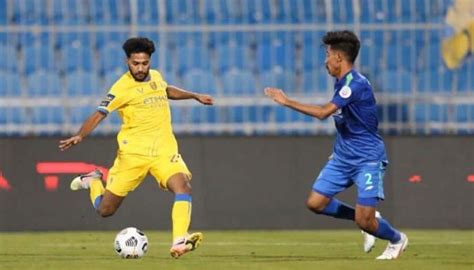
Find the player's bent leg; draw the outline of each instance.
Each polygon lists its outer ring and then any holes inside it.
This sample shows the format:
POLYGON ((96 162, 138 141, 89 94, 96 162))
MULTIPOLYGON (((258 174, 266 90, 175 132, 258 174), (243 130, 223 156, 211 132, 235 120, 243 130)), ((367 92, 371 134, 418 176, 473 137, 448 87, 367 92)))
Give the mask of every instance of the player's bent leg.
POLYGON ((330 198, 330 197, 322 194, 313 190, 310 194, 307 200, 306 204, 309 209, 315 213, 330 216, 341 219, 354 220, 355 212, 354 208, 334 198, 330 198))
POLYGON ((104 194, 103 194, 101 199, 98 204, 98 206, 96 209, 98 214, 103 217, 108 217, 113 215, 117 210, 120 206, 125 197, 116 195, 109 191, 110 190, 105 190, 104 194))
POLYGON ((195 250, 200 244, 203 238, 202 233, 195 233, 188 235, 188 231, 191 220, 192 204, 191 187, 188 176, 183 173, 176 173, 168 179, 166 184, 168 189, 175 194, 175 199, 172 210, 173 236, 173 243, 170 251, 171 257, 178 258, 187 252, 195 250))
POLYGON ((364 238, 363 247, 364 252, 368 253, 375 247, 376 238, 373 234, 376 229, 377 217, 381 217, 379 212, 373 207, 364 206, 360 205, 356 205, 356 216, 355 221, 359 228, 361 228, 362 232, 364 238))
POLYGON ((405 234, 398 231, 391 226, 389 222, 384 219, 380 216, 377 217, 375 208, 377 197, 372 199, 359 199, 356 208, 356 222, 359 227, 366 232, 380 239, 388 240, 389 242, 383 254, 376 259, 395 259, 399 257, 404 249, 405 250, 408 244, 408 239, 405 234))
POLYGON ((318 214, 322 214, 323 211, 331 200, 332 199, 324 195, 314 191, 311 191, 306 201, 306 205, 308 209, 318 214))

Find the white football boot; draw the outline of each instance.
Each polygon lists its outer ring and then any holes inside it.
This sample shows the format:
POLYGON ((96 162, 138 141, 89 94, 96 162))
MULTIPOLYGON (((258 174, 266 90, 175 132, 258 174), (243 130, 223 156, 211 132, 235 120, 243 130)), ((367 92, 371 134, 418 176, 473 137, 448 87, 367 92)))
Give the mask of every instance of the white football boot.
POLYGON ((95 170, 87 174, 81 175, 78 176, 73 179, 70 184, 70 189, 74 191, 76 191, 82 189, 89 189, 91 179, 92 180, 97 179, 101 180, 103 176, 99 169, 95 169, 95 170))
MULTIPOLYGON (((363 246, 365 254, 366 253, 368 253, 372 251, 372 250, 375 246, 376 237, 366 232, 362 231, 360 232, 363 234, 364 240, 363 246)), ((376 211, 375 213, 375 217, 377 218, 381 218, 381 216, 380 212, 376 211)))
POLYGON ((403 233, 399 233, 401 234, 401 238, 398 242, 393 244, 389 242, 385 250, 381 255, 376 258, 378 260, 391 260, 399 258, 404 250, 407 248, 408 244, 408 240, 407 236, 403 233))

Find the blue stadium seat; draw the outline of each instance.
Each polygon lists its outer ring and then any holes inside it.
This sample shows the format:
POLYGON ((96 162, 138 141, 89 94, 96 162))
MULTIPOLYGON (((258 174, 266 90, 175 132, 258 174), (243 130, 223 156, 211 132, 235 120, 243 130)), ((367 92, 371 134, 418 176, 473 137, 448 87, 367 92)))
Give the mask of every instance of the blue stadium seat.
POLYGON ((103 0, 94 2, 88 5, 89 7, 89 13, 91 17, 91 21, 95 24, 104 24, 121 25, 125 25, 130 23, 130 13, 131 9, 130 5, 130 1, 126 0, 103 0))
POLYGON ((409 72, 403 71, 394 71, 386 70, 381 73, 378 81, 382 91, 390 93, 404 94, 408 94, 412 93, 412 86, 413 88, 412 80, 412 76, 409 72))
POLYGON ((177 86, 181 85, 181 82, 179 78, 177 77, 175 72, 171 70, 160 70, 159 72, 161 73, 162 77, 167 83, 169 85, 173 85, 177 86))
POLYGON ((79 70, 78 71, 67 73, 65 78, 66 82, 66 89, 69 96, 98 96, 103 94, 103 90, 98 77, 97 77, 96 73, 79 70))
POLYGON ((278 67, 288 70, 295 70, 295 61, 296 57, 295 53, 295 49, 292 44, 280 43, 274 43, 270 45, 262 44, 257 49, 256 62, 257 60, 257 69, 260 71, 268 71, 273 68, 278 67))
POLYGON ((386 12, 383 7, 383 2, 382 1, 360 0, 361 13, 360 18, 361 22, 365 23, 384 22, 387 16, 386 12))
POLYGON ((297 91, 296 82, 296 74, 292 72, 286 71, 269 71, 261 74, 260 79, 260 84, 262 87, 274 87, 282 89, 289 93, 293 93, 297 91))
POLYGON ((121 48, 123 44, 129 37, 129 33, 120 31, 121 32, 112 32, 108 31, 104 32, 98 32, 90 38, 95 42, 95 46, 99 51, 103 50, 105 46, 113 44, 119 46, 122 53, 117 52, 116 50, 116 56, 121 55, 125 56, 122 49, 121 48))
POLYGON ((192 47, 188 46, 181 46, 177 48, 176 57, 178 74, 184 74, 187 70, 195 68, 198 69, 210 69, 210 56, 207 48, 200 46, 194 46, 192 47))
POLYGON ((170 106, 171 110, 171 114, 172 124, 181 124, 185 122, 185 118, 184 115, 183 110, 188 109, 187 107, 183 107, 173 106, 172 105, 170 106))
POLYGON ((474 112, 473 111, 470 115, 469 111, 469 110, 473 108, 467 104, 457 104, 455 108, 455 116, 456 122, 461 123, 468 123, 474 121, 474 118, 470 118, 472 117, 471 115, 474 114, 474 112))
POLYGON ((302 14, 302 17, 300 21, 308 23, 318 23, 325 22, 327 17, 326 10, 326 2, 323 0, 304 0, 300 1, 296 1, 294 2, 298 2, 298 10, 297 14, 302 14))
POLYGON ((216 123, 217 121, 217 111, 216 107, 200 106, 193 106, 191 109, 191 122, 195 124, 202 123, 216 123))
POLYGON ((93 62, 95 57, 94 58, 94 53, 91 47, 85 46, 68 46, 62 49, 62 54, 63 64, 64 64, 63 68, 65 72, 69 72, 77 70, 85 70, 90 71, 94 70, 96 66, 95 66, 93 62))
POLYGON ((426 64, 422 65, 427 68, 432 68, 430 69, 438 68, 443 66, 443 64, 441 56, 441 52, 440 43, 430 42, 425 49, 424 57, 423 62, 426 64))
POLYGON ((207 93, 212 94, 216 93, 217 89, 217 85, 215 77, 210 71, 203 70, 193 69, 184 74, 183 79, 183 87, 188 90, 193 91, 207 93))
POLYGON ((5 7, 7 6, 7 0, 0 0, 0 6, 2 7, 4 7, 0 9, 0 25, 7 25, 8 20, 9 21, 7 17, 7 8, 4 8, 5 7))
POLYGON ((64 123, 65 116, 65 112, 63 107, 55 106, 41 106, 37 107, 33 107, 32 110, 32 124, 60 124, 64 123))
POLYGON ((18 96, 21 95, 22 87, 20 76, 18 73, 14 72, 0 72, 0 97, 18 96))
POLYGON ((223 45, 232 46, 234 45, 250 47, 256 43, 256 36, 257 36, 255 32, 248 32, 236 31, 228 32, 225 31, 221 32, 213 32, 209 33, 208 38, 208 43, 211 48, 217 48, 223 45))
POLYGON ((93 42, 92 41, 91 33, 85 32, 68 32, 66 33, 57 33, 54 37, 55 43, 55 47, 62 49, 72 46, 75 47, 92 47, 93 42))
POLYGON ((199 10, 200 10, 198 1, 182 0, 166 0, 166 20, 168 24, 195 24, 200 23, 200 19, 199 10))
POLYGON ((25 108, 23 107, 0 107, 0 126, 11 124, 25 124, 26 122, 26 115, 25 108))
POLYGON ((255 78, 253 74, 247 70, 242 70, 233 69, 225 73, 222 77, 222 91, 227 95, 233 96, 234 95, 251 95, 257 92, 257 87, 255 78))
POLYGON ((313 71, 307 71, 302 74, 302 91, 306 93, 315 93, 313 92, 327 93, 330 86, 333 82, 328 80, 328 75, 326 71, 321 69, 317 69, 313 71))
POLYGON ((417 75, 417 89, 419 92, 434 93, 451 93, 453 89, 453 79, 452 72, 444 69, 438 70, 429 69, 422 72, 421 74, 417 75))
POLYGON ((54 50, 52 46, 45 45, 39 44, 33 44, 35 45, 28 46, 24 48, 24 55, 23 59, 24 67, 24 71, 26 74, 30 74, 36 70, 42 69, 50 71, 57 71, 57 60, 54 55, 54 50))
POLYGON ((24 127, 25 124, 28 124, 28 120, 26 112, 24 107, 0 107, 0 136, 17 136, 25 134, 28 131, 24 127))
POLYGON ((159 22, 159 14, 160 16, 158 2, 155 0, 137 0, 138 14, 140 14, 137 18, 138 23, 142 25, 157 25, 159 22))
POLYGON ((47 23, 47 5, 46 5, 40 1, 16 0, 17 1, 12 1, 7 5, 2 6, 2 8, 7 8, 5 7, 10 6, 11 10, 10 11, 13 15, 11 21, 12 24, 26 25, 39 24, 43 25, 47 23))
POLYGON ((332 1, 333 5, 333 19, 335 23, 344 23, 349 24, 354 22, 354 8, 352 4, 353 0, 334 0, 332 1))
POLYGON ((434 104, 430 104, 419 103, 415 104, 415 122, 420 123, 426 123, 424 122, 433 123, 442 123, 447 121, 448 119, 448 108, 446 105, 434 104))
POLYGON ((56 97, 61 95, 62 84, 58 73, 45 71, 46 70, 39 70, 27 76, 27 92, 28 96, 32 97, 51 96, 56 96, 56 97))
POLYGON ((16 49, 12 46, 8 45, 0 45, 0 60, 1 58, 0 65, 0 71, 8 71, 12 72, 17 71, 18 60, 17 53, 16 49))
MULTIPOLYGON (((52 0, 52 12, 50 22, 54 24, 65 25, 83 25, 89 23, 90 14, 90 10, 88 8, 88 1, 64 0, 52 0)), ((89 4, 94 6, 99 4, 99 2, 92 2, 89 4)))
POLYGON ((89 106, 84 106, 72 107, 70 110, 70 120, 72 124, 82 124, 90 115, 96 111, 97 107, 98 106, 91 105, 87 105, 89 106))
POLYGON ((122 49, 120 44, 115 42, 111 42, 106 44, 105 46, 99 49, 98 61, 99 65, 99 71, 104 74, 106 73, 113 72, 119 70, 124 70, 126 65, 124 61, 126 56, 122 49))
POLYGON ((302 57, 303 67, 304 71, 310 71, 314 69, 318 69, 324 67, 325 57, 326 51, 325 53, 325 48, 317 44, 313 44, 305 43, 303 45, 301 59, 302 57))
MULTIPOLYGON (((386 57, 387 69, 392 70, 402 69, 406 71, 414 71, 416 63, 416 54, 415 54, 412 46, 408 45, 402 45, 396 42, 388 45, 387 50, 386 57)), ((368 51, 364 50, 364 54, 368 51)))
POLYGON ((219 73, 223 73, 227 71, 232 68, 245 69, 249 69, 251 66, 250 54, 250 50, 246 47, 237 45, 222 45, 217 47, 216 54, 217 67, 219 73))
MULTIPOLYGON (((470 59, 467 59, 465 63, 455 72, 456 76, 456 90, 459 92, 469 92, 474 93, 474 77, 473 73, 474 69, 474 60, 470 59)), ((452 74, 452 72, 449 73, 452 74)))

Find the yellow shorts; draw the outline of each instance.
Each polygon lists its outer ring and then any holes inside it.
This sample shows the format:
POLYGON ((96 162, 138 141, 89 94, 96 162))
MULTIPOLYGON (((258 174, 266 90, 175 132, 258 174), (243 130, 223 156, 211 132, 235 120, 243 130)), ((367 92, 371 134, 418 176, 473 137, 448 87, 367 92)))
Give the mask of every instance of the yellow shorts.
POLYGON ((139 186, 149 172, 153 175, 160 186, 164 189, 166 189, 168 179, 175 174, 180 173, 184 173, 191 180, 191 173, 187 167, 180 154, 172 154, 155 157, 142 156, 131 154, 121 154, 119 153, 116 158, 112 167, 109 172, 108 176, 106 189, 118 196, 125 196, 139 186))

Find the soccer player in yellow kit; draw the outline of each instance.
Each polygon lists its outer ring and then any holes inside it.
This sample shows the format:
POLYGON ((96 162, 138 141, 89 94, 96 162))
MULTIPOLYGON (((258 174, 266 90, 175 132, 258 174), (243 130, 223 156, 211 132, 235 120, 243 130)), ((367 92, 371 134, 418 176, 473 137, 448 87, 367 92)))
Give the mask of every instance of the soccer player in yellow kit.
POLYGON ((117 137, 119 148, 114 164, 109 173, 105 189, 102 184, 100 171, 96 170, 88 174, 75 177, 71 183, 71 190, 90 189, 90 198, 94 207, 100 216, 105 217, 113 215, 129 192, 134 190, 143 180, 149 172, 153 175, 161 187, 174 193, 176 198, 172 209, 173 241, 170 251, 171 256, 177 258, 184 254, 197 248, 203 237, 201 233, 187 234, 191 218, 191 174, 178 151, 178 145, 172 130, 170 108, 168 100, 193 99, 205 105, 213 105, 213 100, 211 96, 189 92, 166 83, 159 72, 155 70, 150 70, 150 58, 155 49, 153 42, 146 38, 130 38, 122 45, 127 57, 128 71, 117 80, 97 109, 83 124, 77 134, 67 139, 59 141, 59 149, 65 150, 81 142, 110 112, 117 110, 123 123, 117 137))

